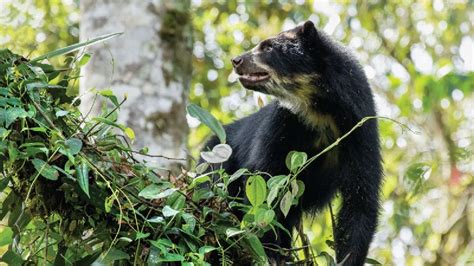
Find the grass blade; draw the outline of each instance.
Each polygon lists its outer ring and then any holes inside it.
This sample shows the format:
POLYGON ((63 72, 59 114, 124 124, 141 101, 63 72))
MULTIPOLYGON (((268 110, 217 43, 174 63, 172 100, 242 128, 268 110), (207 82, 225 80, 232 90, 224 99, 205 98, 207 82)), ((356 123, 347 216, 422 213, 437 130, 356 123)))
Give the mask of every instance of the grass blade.
POLYGON ((122 32, 117 32, 119 33, 106 34, 84 42, 78 43, 62 48, 56 50, 32 59, 31 62, 36 62, 44 59, 48 59, 56 56, 73 52, 79 49, 95 43, 102 42, 122 34, 122 32))

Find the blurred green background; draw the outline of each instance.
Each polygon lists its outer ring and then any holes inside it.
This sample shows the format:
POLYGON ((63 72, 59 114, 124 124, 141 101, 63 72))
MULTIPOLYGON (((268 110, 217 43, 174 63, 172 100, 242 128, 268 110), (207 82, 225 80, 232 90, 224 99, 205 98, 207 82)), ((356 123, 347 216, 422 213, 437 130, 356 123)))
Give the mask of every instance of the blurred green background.
MULTIPOLYGON (((194 35, 193 77, 190 100, 209 110, 224 124, 258 110, 257 98, 261 97, 265 103, 270 100, 265 96, 244 91, 231 74, 230 58, 252 47, 265 38, 310 19, 321 29, 352 49, 360 60, 375 92, 379 115, 391 117, 409 126, 416 134, 389 122, 381 121, 380 131, 382 140, 385 171, 385 183, 383 189, 383 205, 378 232, 372 245, 370 256, 385 264, 394 265, 459 265, 474 264, 474 243, 472 236, 474 229, 473 181, 474 173, 473 149, 474 145, 474 64, 473 60, 474 40, 474 3, 468 0, 430 1, 401 0, 397 1, 293 1, 277 0, 253 1, 222 1, 192 0, 194 35)), ((0 47, 11 49, 16 53, 31 57, 77 42, 79 33, 79 17, 78 0, 1 0, 0 5, 0 47)), ((332 252, 325 240, 333 238, 329 214, 326 210, 316 218, 307 219, 308 234, 315 250, 332 252)), ((189 119, 191 130, 189 141, 190 150, 196 152, 210 131, 189 119)), ((61 67, 63 58, 57 58, 52 63, 61 67)))

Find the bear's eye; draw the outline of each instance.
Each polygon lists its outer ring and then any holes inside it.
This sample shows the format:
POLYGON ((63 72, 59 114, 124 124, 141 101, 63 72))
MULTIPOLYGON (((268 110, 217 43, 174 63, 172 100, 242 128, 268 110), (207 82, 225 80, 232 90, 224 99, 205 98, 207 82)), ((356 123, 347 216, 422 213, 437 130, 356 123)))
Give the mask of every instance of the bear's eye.
POLYGON ((273 48, 271 42, 267 41, 265 41, 261 43, 261 50, 265 51, 263 52, 268 52, 272 51, 273 48))

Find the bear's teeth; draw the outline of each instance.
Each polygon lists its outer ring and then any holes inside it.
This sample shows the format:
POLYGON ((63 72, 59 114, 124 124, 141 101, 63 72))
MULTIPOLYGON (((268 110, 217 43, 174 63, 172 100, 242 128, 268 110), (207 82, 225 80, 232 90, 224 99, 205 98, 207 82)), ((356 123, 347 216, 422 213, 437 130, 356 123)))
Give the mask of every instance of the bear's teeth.
POLYGON ((241 76, 243 78, 252 81, 259 81, 267 78, 268 76, 268 74, 264 73, 257 73, 253 74, 245 74, 241 76))

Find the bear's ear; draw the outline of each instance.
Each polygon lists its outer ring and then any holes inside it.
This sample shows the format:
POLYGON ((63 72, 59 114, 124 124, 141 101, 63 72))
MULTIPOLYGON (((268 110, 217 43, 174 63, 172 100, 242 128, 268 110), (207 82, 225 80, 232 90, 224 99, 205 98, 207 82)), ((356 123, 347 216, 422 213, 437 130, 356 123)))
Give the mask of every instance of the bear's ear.
POLYGON ((313 23, 309 20, 302 25, 298 31, 298 35, 303 36, 311 36, 316 37, 317 35, 317 31, 313 23))

